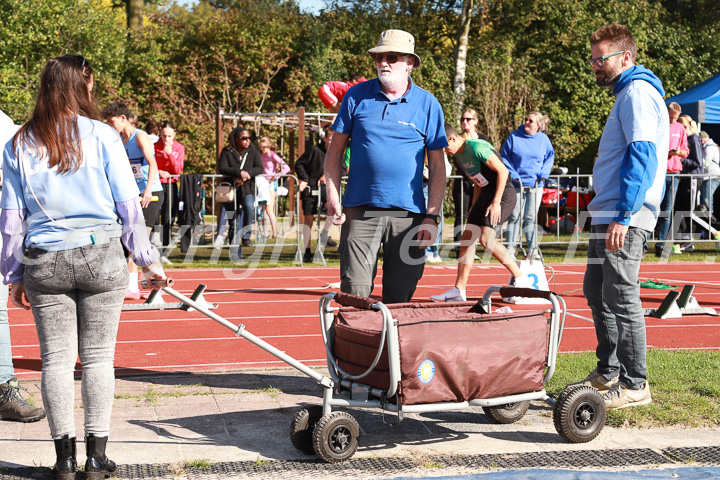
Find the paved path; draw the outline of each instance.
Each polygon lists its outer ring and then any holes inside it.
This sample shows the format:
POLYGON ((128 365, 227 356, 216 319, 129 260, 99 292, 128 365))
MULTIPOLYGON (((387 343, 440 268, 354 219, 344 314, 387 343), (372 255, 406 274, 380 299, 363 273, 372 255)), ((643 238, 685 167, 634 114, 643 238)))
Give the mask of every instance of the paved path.
MULTIPOLYGON (((663 429, 605 428, 597 439, 587 444, 569 444, 554 431, 551 408, 543 403, 534 403, 524 418, 512 425, 493 424, 478 407, 462 411, 409 415, 396 427, 383 422, 383 415, 373 410, 350 410, 362 428, 359 451, 349 462, 338 465, 325 464, 294 449, 289 438, 289 425, 299 405, 321 405, 321 387, 292 368, 217 374, 171 374, 117 378, 108 455, 119 464, 118 478, 299 478, 412 478, 478 474, 527 468, 574 469, 581 471, 631 471, 651 468, 720 467, 720 428, 688 430, 677 428, 663 429)), ((0 479, 50 478, 47 469, 56 459, 46 420, 30 424, 0 422, 0 479)), ((22 385, 28 388, 34 400, 40 404, 39 380, 24 380, 22 385)), ((82 406, 76 381, 76 427, 82 436, 82 406)), ((78 461, 82 465, 85 459, 83 443, 78 444, 78 461)), ((385 422, 395 422, 395 416, 385 415, 385 422)))

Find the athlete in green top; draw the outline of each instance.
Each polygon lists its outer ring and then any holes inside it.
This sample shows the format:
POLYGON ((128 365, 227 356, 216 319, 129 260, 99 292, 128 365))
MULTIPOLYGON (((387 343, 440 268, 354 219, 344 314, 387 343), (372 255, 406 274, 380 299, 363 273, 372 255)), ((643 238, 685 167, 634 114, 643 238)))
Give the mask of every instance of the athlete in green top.
POLYGON ((477 241, 508 269, 515 279, 515 287, 531 287, 533 283, 530 278, 522 274, 513 256, 509 255, 504 245, 496 240, 499 227, 508 219, 515 205, 516 197, 514 188, 508 180, 508 170, 491 144, 483 140, 465 139, 457 133, 456 129, 446 123, 445 130, 449 145, 444 150, 449 155, 455 155, 465 168, 474 183, 473 199, 466 226, 461 238, 458 268, 455 286, 443 294, 429 297, 434 301, 465 301, 467 283, 475 256, 475 245, 477 241))

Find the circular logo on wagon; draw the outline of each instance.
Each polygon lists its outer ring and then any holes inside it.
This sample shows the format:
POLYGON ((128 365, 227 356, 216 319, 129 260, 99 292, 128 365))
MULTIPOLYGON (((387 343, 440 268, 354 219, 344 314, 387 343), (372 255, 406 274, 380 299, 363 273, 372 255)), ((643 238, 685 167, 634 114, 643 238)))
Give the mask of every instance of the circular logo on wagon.
POLYGON ((420 381, 425 384, 429 383, 433 379, 435 372, 435 364, 431 359, 426 359, 420 364, 417 371, 417 375, 420 381))

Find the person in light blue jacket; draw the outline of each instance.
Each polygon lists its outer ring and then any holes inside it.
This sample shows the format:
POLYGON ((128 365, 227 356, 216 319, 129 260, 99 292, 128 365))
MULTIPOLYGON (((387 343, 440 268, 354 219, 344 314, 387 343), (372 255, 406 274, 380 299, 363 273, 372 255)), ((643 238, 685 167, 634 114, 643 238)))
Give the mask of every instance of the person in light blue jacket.
POLYGON ((596 348, 597 366, 581 383, 601 391, 607 409, 619 409, 652 403, 648 380, 646 328, 640 293, 639 274, 644 244, 656 225, 665 188, 670 135, 668 110, 663 100, 665 91, 659 78, 641 65, 636 65, 637 47, 630 30, 625 25, 613 24, 598 29, 590 38, 591 56, 589 60, 598 86, 609 88, 616 99, 607 119, 599 145, 598 156, 593 169, 593 179, 596 195, 588 206, 592 220, 588 248, 587 266, 583 283, 583 292, 591 309, 598 343, 596 348))
POLYGON ((520 240, 521 217, 522 219, 522 229, 525 235, 528 251, 537 253, 538 244, 536 236, 537 226, 537 216, 542 196, 544 181, 548 176, 553 166, 555 156, 554 149, 550 140, 544 132, 549 122, 549 118, 536 110, 528 115, 522 125, 508 137, 501 150, 501 159, 508 169, 516 191, 517 202, 508 221, 507 234, 508 249, 513 255, 520 240))

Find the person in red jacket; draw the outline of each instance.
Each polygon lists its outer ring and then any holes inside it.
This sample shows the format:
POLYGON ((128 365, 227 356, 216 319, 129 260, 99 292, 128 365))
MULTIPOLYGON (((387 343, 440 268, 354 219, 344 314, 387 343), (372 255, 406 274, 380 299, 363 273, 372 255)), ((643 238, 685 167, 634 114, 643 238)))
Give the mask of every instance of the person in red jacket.
POLYGON ((349 81, 348 82, 332 81, 327 82, 321 86, 318 92, 318 96, 326 107, 333 113, 337 113, 345 93, 353 86, 368 80, 357 73, 353 73, 349 81))
MULTIPOLYGON (((184 167, 185 150, 183 146, 175 140, 175 127, 171 122, 167 121, 161 125, 160 138, 154 145, 155 155, 161 183, 165 194, 165 202, 161 209, 162 238, 163 246, 168 246, 171 242, 171 233, 172 225, 178 213, 179 195, 179 176, 182 172, 184 167)), ((171 263, 167 256, 167 252, 164 252, 161 258, 162 263, 167 264, 171 263)))

